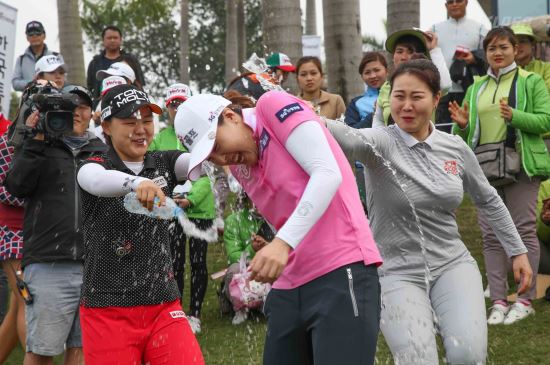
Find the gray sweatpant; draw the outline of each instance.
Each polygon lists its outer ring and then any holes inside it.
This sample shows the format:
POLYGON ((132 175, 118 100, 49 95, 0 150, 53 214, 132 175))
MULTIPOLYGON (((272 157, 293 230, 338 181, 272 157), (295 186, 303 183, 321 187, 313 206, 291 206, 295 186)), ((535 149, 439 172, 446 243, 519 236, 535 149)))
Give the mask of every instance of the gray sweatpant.
POLYGON ((472 257, 467 257, 445 269, 431 281, 429 296, 426 291, 426 285, 423 277, 411 277, 403 275, 389 275, 380 278, 381 287, 382 305, 380 326, 385 339, 392 353, 395 365, 439 365, 435 333, 439 332, 442 337, 448 364, 485 364, 487 349, 487 335, 486 312, 480 271, 472 257))
MULTIPOLYGON (((540 182, 538 178, 530 179, 522 170, 516 183, 497 188, 498 192, 508 209, 522 240, 528 251, 527 255, 534 274, 531 290, 518 297, 524 299, 536 299, 536 274, 538 270, 540 255, 539 241, 536 232, 536 205, 540 182)), ((511 267, 510 261, 488 222, 482 215, 478 213, 478 218, 483 240, 483 251, 490 292, 491 300, 506 300, 507 296, 506 284, 508 271, 511 267)))

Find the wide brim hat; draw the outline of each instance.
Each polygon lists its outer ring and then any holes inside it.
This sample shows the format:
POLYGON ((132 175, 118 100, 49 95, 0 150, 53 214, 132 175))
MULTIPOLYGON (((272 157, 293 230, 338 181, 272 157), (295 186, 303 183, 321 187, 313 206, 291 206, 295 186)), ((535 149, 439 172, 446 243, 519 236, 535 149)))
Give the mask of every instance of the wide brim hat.
POLYGON ((396 45, 398 44, 400 39, 405 36, 412 36, 416 38, 423 44, 425 49, 423 53, 429 55, 426 39, 423 32, 418 29, 412 29, 403 29, 392 33, 386 40, 385 45, 386 51, 392 54, 395 52, 396 45))
POLYGON ((174 124, 177 136, 180 141, 191 154, 188 171, 188 178, 193 181, 198 179, 202 173, 202 162, 208 158, 214 148, 216 137, 219 117, 223 110, 232 103, 221 96, 208 94, 200 94, 192 96, 179 106, 175 117, 174 124))
POLYGON ((520 23, 511 25, 512 30, 516 36, 526 36, 532 39, 536 42, 540 42, 540 38, 534 34, 532 27, 528 24, 520 23))

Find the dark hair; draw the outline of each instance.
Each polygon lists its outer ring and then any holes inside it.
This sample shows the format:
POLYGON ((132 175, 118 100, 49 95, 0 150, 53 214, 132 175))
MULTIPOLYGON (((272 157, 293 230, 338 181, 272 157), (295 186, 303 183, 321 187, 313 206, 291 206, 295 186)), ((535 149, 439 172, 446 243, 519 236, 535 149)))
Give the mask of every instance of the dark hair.
POLYGON ((114 31, 119 33, 119 34, 122 39, 122 34, 121 29, 114 25, 107 25, 102 31, 102 39, 104 39, 105 35, 108 30, 114 31))
POLYGON ((393 89, 393 84, 396 78, 401 75, 406 74, 412 75, 418 78, 428 86, 434 96, 440 91, 440 75, 438 69, 430 60, 424 59, 417 59, 399 64, 399 65, 392 74, 389 81, 390 85, 390 93, 393 89))
POLYGON ((504 38, 508 40, 514 47, 518 44, 517 39, 513 31, 510 27, 506 26, 499 26, 490 30, 487 34, 483 42, 483 48, 486 53, 489 44, 491 43, 496 39, 504 38))
MULTIPOLYGON (((255 107, 255 103, 252 99, 247 96, 243 95, 236 90, 227 90, 223 95, 223 97, 229 100, 232 103, 226 107, 230 109, 234 112, 242 116, 242 109, 251 108, 255 107)), ((223 124, 224 119, 223 112, 218 116, 218 125, 223 124)))
POLYGON ((412 52, 422 53, 426 53, 427 51, 426 46, 418 37, 411 35, 406 34, 408 35, 402 35, 404 36, 398 38, 395 43, 394 52, 395 54, 395 49, 400 45, 406 47, 412 52))
POLYGON ((365 68, 368 63, 377 61, 379 62, 387 69, 388 67, 386 59, 382 53, 380 52, 376 52, 372 51, 374 52, 366 52, 363 57, 360 63, 358 70, 359 70, 359 74, 362 74, 365 68))
POLYGON ((310 56, 304 56, 297 61, 296 68, 296 74, 297 76, 302 65, 306 63, 314 63, 315 65, 318 69, 321 74, 323 74, 323 71, 321 62, 319 58, 318 57, 310 56))

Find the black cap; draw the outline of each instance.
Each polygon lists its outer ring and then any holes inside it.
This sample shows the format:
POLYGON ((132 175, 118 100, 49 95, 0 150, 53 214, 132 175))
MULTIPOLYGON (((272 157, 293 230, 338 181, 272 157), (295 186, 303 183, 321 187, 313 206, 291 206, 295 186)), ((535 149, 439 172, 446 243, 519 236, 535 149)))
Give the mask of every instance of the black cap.
POLYGON ((136 87, 132 85, 123 84, 125 85, 118 85, 112 88, 102 97, 101 106, 101 119, 106 120, 112 117, 123 118, 127 118, 144 106, 148 106, 154 114, 162 114, 162 109, 157 105, 151 102, 147 94, 136 87))
POLYGON ((44 27, 41 22, 37 21, 32 21, 28 23, 27 23, 26 27, 26 31, 25 31, 27 35, 32 32, 45 33, 45 31, 44 27))
POLYGON ((62 89, 62 93, 70 93, 78 95, 81 99, 85 101, 89 106, 93 108, 93 97, 91 93, 87 88, 77 85, 67 85, 62 89))

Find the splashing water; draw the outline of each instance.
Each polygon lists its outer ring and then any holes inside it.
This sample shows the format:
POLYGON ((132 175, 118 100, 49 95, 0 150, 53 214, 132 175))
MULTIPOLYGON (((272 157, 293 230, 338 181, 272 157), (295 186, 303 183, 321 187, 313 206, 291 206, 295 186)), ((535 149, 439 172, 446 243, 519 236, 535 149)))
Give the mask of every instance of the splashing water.
POLYGON ((269 71, 269 67, 266 62, 264 58, 258 57, 256 53, 253 53, 247 61, 242 64, 243 68, 255 74, 261 85, 264 90, 269 91, 273 90, 284 91, 284 89, 279 85, 270 80, 265 77, 266 73, 269 71))
POLYGON ((182 211, 177 216, 178 221, 186 235, 190 236, 209 242, 218 242, 218 233, 216 227, 214 226, 206 230, 202 230, 197 227, 193 222, 192 223, 182 211))

